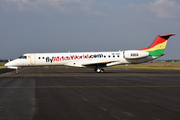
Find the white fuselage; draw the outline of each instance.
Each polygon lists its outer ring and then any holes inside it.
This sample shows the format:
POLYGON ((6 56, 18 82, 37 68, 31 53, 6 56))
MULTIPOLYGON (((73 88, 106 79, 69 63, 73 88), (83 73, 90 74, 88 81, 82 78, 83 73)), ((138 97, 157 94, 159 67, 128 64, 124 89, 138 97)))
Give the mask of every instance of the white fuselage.
POLYGON ((130 51, 124 51, 100 52, 84 52, 64 53, 33 53, 25 54, 20 58, 14 60, 6 64, 9 68, 14 67, 33 66, 50 66, 57 65, 55 66, 62 65, 76 67, 87 67, 94 68, 98 66, 100 67, 104 67, 122 64, 133 64, 145 62, 153 59, 155 59, 148 55, 142 56, 140 56, 141 53, 137 53, 142 51, 139 51, 135 50, 131 52, 133 53, 131 54, 128 52, 130 51), (127 58, 125 57, 127 56, 134 55, 132 58, 127 58), (124 53, 128 53, 127 55, 124 53))

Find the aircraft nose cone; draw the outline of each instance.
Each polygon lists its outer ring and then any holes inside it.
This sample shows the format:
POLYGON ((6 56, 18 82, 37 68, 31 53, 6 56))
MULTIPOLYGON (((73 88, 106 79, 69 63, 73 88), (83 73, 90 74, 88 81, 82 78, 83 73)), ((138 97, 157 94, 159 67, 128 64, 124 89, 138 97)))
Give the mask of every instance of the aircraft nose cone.
POLYGON ((9 62, 4 65, 5 66, 9 66, 9 62))
POLYGON ((16 60, 13 60, 5 64, 4 66, 11 67, 17 66, 19 62, 19 59, 14 59, 16 60))
POLYGON ((7 63, 3 66, 8 66, 6 67, 11 66, 12 66, 16 63, 13 61, 11 61, 7 63))

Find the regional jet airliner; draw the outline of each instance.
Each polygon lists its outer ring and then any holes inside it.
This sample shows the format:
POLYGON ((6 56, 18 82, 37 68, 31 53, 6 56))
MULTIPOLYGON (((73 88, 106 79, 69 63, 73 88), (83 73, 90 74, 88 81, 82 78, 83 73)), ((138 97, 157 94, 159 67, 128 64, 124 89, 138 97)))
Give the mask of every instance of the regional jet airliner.
POLYGON ((95 71, 99 73, 103 73, 104 69, 103 68, 116 65, 129 64, 137 64, 142 63, 156 59, 164 55, 164 51, 169 37, 174 35, 176 34, 166 34, 164 35, 158 35, 154 42, 149 46, 150 47, 140 49, 132 50, 119 51, 103 52, 75 52, 69 53, 71 52, 65 53, 28 53, 24 54, 18 58, 9 62, 4 65, 8 67, 8 68, 15 69, 16 69, 16 73, 19 73, 19 68, 21 67, 36 66, 62 66, 60 65, 75 67, 87 68, 91 68, 95 71))

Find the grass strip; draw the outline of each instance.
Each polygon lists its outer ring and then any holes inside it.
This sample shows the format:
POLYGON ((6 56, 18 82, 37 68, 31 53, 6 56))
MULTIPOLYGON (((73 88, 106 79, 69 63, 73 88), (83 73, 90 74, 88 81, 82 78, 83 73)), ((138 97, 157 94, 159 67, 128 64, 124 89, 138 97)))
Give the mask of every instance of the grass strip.
POLYGON ((7 63, 5 62, 0 62, 0 69, 8 68, 7 67, 3 65, 7 63))
POLYGON ((149 63, 135 64, 124 65, 120 65, 109 67, 110 68, 126 69, 160 69, 163 70, 161 69, 168 70, 180 70, 180 62, 173 62, 175 63, 171 62, 162 62, 160 63, 149 63))

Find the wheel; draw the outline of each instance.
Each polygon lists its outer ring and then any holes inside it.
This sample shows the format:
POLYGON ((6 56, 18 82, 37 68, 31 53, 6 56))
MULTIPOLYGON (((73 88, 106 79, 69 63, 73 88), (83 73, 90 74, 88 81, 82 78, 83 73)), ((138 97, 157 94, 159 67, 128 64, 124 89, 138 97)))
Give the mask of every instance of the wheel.
POLYGON ((97 69, 97 73, 100 73, 101 71, 101 69, 97 69))
POLYGON ((97 73, 104 73, 104 69, 97 69, 97 73))
POLYGON ((101 73, 104 73, 104 69, 101 69, 101 73))
POLYGON ((20 73, 19 72, 19 70, 16 70, 16 74, 20 73))

